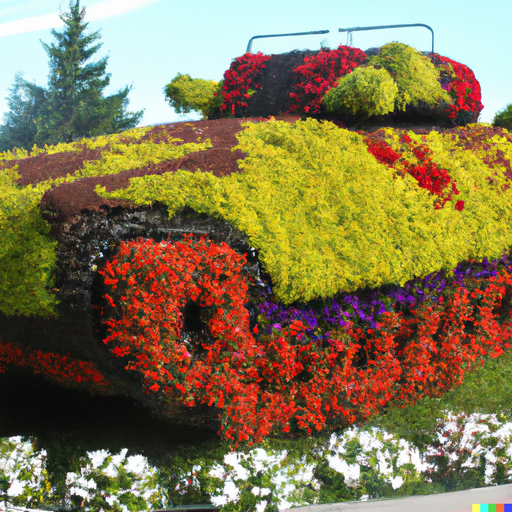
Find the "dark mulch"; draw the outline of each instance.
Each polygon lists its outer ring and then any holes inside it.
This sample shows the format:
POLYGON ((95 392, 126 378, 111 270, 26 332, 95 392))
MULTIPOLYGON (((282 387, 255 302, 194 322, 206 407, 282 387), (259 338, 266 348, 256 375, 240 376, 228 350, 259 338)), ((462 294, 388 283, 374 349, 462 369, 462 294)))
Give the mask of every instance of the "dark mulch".
MULTIPOLYGON (((246 157, 240 150, 230 151, 238 142, 236 134, 242 130, 241 124, 251 119, 220 119, 216 120, 173 123, 153 127, 141 141, 153 139, 156 143, 169 137, 179 138, 185 143, 195 142, 210 139, 212 146, 209 150, 192 153, 177 161, 169 161, 147 167, 125 171, 114 175, 86 178, 68 184, 64 184, 47 192, 41 201, 43 209, 53 212, 58 220, 63 220, 86 210, 97 210, 103 205, 128 207, 130 203, 113 200, 105 200, 94 192, 96 185, 106 186, 107 190, 128 187, 130 178, 153 174, 157 175, 169 172, 175 172, 179 169, 191 171, 213 172, 215 176, 221 177, 240 171, 236 161, 246 157)), ((19 183, 24 185, 71 174, 83 166, 84 161, 101 159, 101 150, 84 150, 80 153, 63 153, 52 155, 43 154, 20 161, 18 171, 21 177, 19 183)), ((279 116, 275 119, 290 122, 298 120, 299 116, 279 116)))
POLYGON ((85 148, 78 152, 74 152, 50 154, 40 154, 34 157, 12 162, 9 165, 18 165, 17 171, 20 176, 18 183, 24 186, 41 182, 51 178, 54 179, 72 174, 78 169, 83 167, 85 161, 96 160, 100 159, 102 150, 98 149, 93 150, 85 148))

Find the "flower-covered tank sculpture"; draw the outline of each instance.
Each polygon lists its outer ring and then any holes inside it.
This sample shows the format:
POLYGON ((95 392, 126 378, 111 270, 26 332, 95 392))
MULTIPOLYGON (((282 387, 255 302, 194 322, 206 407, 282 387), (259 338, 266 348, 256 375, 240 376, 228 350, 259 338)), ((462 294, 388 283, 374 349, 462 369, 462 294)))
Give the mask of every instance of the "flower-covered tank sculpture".
POLYGON ((512 205, 511 176, 512 136, 504 129, 474 123, 481 109, 479 85, 468 67, 438 55, 424 55, 394 42, 368 53, 349 47, 279 56, 245 55, 234 61, 205 114, 213 119, 164 125, 26 151, 16 149, 1 156, 1 225, 0 371, 6 374, 21 367, 67 386, 115 396, 129 395, 173 423, 214 429, 234 445, 258 443, 266 437, 336 429, 368 418, 390 404, 408 405, 424 396, 438 396, 461 382, 465 373, 510 348, 512 281, 512 205), (395 124, 364 131, 341 127, 359 117, 367 122, 395 124), (399 125, 436 118, 446 126, 435 130, 399 125), (374 91, 379 113, 363 107, 365 90, 374 91), (423 70, 422 90, 410 90, 416 69, 423 70))

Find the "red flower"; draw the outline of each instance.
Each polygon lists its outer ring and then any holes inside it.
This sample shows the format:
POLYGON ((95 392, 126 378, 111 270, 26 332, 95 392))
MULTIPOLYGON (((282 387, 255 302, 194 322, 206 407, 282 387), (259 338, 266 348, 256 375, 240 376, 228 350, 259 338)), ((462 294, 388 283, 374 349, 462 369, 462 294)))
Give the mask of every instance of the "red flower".
POLYGON ((337 82, 341 78, 363 62, 366 56, 361 50, 343 46, 335 50, 322 50, 316 54, 304 57, 304 63, 293 71, 296 77, 295 90, 290 93, 291 104, 289 109, 290 113, 301 111, 307 113, 311 112, 314 114, 320 112, 320 104, 323 97, 337 82))
POLYGON ((374 135, 367 135, 364 139, 369 151, 378 161, 387 165, 392 168, 396 168, 396 162, 401 159, 402 167, 399 168, 400 174, 404 176, 404 170, 418 181, 419 187, 428 189, 431 193, 440 197, 440 201, 437 201, 434 206, 435 209, 441 209, 447 201, 452 201, 452 195, 457 195, 461 192, 457 190, 455 181, 451 179, 447 171, 438 167, 431 157, 432 151, 426 146, 413 141, 407 134, 400 135, 400 141, 404 150, 401 154, 397 153, 394 149, 383 140, 374 135), (405 150, 410 150, 419 162, 409 161, 406 157, 405 150))
POLYGON ((431 52, 430 58, 434 64, 441 69, 441 79, 443 83, 443 88, 449 92, 453 99, 454 103, 448 107, 448 117, 453 120, 461 110, 468 111, 473 113, 473 122, 477 121, 479 113, 483 108, 481 101, 481 88, 472 70, 463 64, 431 52))
POLYGON ((261 69, 265 67, 264 63, 271 57, 264 55, 260 52, 256 54, 247 53, 235 60, 224 74, 224 82, 222 94, 223 96, 223 102, 221 107, 221 111, 227 110, 229 106, 233 116, 235 117, 236 107, 248 107, 248 103, 243 100, 251 98, 248 92, 251 83, 254 90, 260 87, 257 81, 257 77, 261 69))

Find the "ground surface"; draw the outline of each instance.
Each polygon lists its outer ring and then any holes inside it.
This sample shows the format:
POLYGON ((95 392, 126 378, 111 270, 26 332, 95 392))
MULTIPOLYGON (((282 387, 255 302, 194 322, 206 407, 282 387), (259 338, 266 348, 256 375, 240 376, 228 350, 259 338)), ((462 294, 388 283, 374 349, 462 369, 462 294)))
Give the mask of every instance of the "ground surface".
POLYGON ((347 502, 335 504, 314 505, 292 509, 297 512, 375 512, 379 511, 386 512, 472 512, 472 504, 495 504, 512 503, 512 483, 499 486, 480 488, 463 491, 424 496, 417 496, 388 500, 378 500, 362 502, 347 502))

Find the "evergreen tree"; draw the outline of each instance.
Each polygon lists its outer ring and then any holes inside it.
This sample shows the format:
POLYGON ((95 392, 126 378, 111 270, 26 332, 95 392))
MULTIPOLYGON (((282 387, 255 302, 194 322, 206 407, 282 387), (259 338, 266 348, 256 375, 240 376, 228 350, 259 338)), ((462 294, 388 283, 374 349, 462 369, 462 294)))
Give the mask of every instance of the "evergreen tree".
POLYGON ((142 117, 143 111, 127 113, 128 97, 131 87, 126 86, 115 94, 105 97, 104 90, 110 83, 110 74, 106 73, 108 56, 96 62, 90 62, 91 57, 101 48, 102 44, 97 42, 101 37, 98 31, 86 35, 85 8, 80 7, 80 0, 70 0, 69 12, 59 15, 65 26, 62 32, 51 30, 56 42, 49 45, 43 42, 43 46, 49 57, 49 73, 48 88, 44 89, 26 81, 17 74, 8 101, 10 112, 4 116, 4 125, 0 129, 0 149, 13 149, 11 143, 29 149, 35 142, 39 145, 69 142, 83 137, 114 133, 135 127, 142 117))
POLYGON ((9 110, 4 116, 4 125, 0 126, 0 151, 12 150, 15 147, 28 149, 33 146, 37 133, 37 120, 41 118, 46 100, 45 89, 41 87, 24 80, 22 73, 16 73, 13 86, 10 89, 10 95, 7 99, 9 110))

